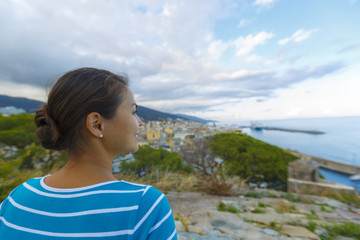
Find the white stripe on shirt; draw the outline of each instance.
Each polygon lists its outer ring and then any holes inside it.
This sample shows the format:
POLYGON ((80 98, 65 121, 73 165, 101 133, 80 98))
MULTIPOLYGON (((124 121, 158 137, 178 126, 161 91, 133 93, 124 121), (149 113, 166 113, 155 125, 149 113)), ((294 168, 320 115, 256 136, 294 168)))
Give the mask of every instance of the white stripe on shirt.
POLYGON ((161 195, 152 206, 144 216, 137 224, 134 228, 133 232, 134 231, 135 232, 147 218, 151 213, 153 210, 158 204, 165 195, 163 194, 161 194, 161 195))
POLYGON ((176 232, 176 227, 175 229, 168 239, 166 240, 170 240, 175 236, 176 232))
POLYGON ((148 190, 149 190, 151 186, 147 185, 149 186, 145 186, 147 187, 145 188, 143 193, 142 196, 144 196, 148 190))
POLYGON ((97 194, 110 193, 132 193, 143 192, 144 190, 145 189, 133 190, 100 190, 96 191, 88 192, 73 194, 68 194, 66 195, 49 193, 43 192, 39 190, 36 189, 25 182, 23 185, 25 187, 29 190, 43 196, 58 198, 71 198, 80 197, 97 194))
POLYGON ((56 188, 48 186, 45 182, 45 178, 50 175, 48 175, 46 176, 41 178, 40 181, 40 185, 45 189, 49 191, 56 192, 61 192, 66 193, 80 191, 89 190, 89 189, 98 187, 114 183, 121 182, 117 180, 104 182, 91 185, 83 187, 73 188, 56 188))
POLYGON ((149 230, 149 234, 153 231, 157 229, 164 221, 170 217, 172 212, 171 213, 171 209, 163 218, 162 220, 161 220, 154 226, 149 230))
POLYGON ((62 233, 52 232, 37 230, 19 226, 11 223, 9 222, 4 218, 0 216, 0 221, 1 221, 7 226, 14 229, 31 233, 49 236, 58 237, 108 237, 112 236, 129 235, 133 234, 133 230, 109 231, 111 232, 101 232, 81 233, 62 233))
POLYGON ((49 216, 54 217, 70 217, 88 215, 93 214, 110 213, 127 211, 136 210, 138 209, 138 205, 126 207, 113 208, 99 209, 83 211, 78 212, 62 213, 56 213, 43 211, 26 207, 26 206, 21 205, 16 202, 9 196, 8 198, 11 204, 17 208, 25 211, 41 215, 49 216))

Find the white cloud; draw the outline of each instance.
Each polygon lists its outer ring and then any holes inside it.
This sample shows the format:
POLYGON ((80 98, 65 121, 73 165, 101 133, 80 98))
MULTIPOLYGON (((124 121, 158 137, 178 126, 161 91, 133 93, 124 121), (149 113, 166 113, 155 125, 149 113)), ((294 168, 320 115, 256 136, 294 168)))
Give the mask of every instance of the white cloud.
POLYGON ((210 43, 208 49, 208 53, 211 55, 209 56, 217 60, 221 57, 223 53, 229 46, 229 44, 224 42, 220 40, 216 40, 210 43))
POLYGON ((251 55, 245 58, 245 62, 250 63, 254 63, 258 62, 262 60, 262 57, 255 55, 251 55))
POLYGON ((299 29, 291 36, 287 38, 284 38, 278 41, 279 44, 282 45, 286 44, 291 41, 296 42, 300 42, 305 40, 315 33, 318 32, 318 29, 314 29, 310 30, 299 29))
POLYGON ((271 73, 271 71, 267 70, 253 70, 244 69, 234 72, 225 72, 214 75, 214 79, 217 80, 236 80, 243 79, 256 76, 257 75, 259 75, 271 73))
POLYGON ((24 97, 41 101, 46 101, 46 91, 44 88, 38 87, 33 86, 28 84, 22 84, 6 81, 2 81, 1 83, 0 94, 15 97, 24 97))
POLYGON ((240 56, 248 54, 258 45, 263 45, 266 41, 274 36, 274 34, 265 32, 261 32, 255 35, 250 34, 245 37, 240 37, 234 41, 234 43, 236 50, 236 56, 240 56))
MULTIPOLYGON (((2 43, 0 47, 0 94, 44 99, 42 92, 43 86, 48 80, 72 69, 85 66, 104 68, 117 73, 126 72, 130 78, 130 86, 136 95, 137 103, 160 110, 171 112, 196 113, 206 118, 221 119, 232 118, 234 113, 242 112, 237 117, 259 118, 279 117, 292 113, 290 104, 285 106, 283 102, 292 102, 292 105, 305 110, 300 114, 310 114, 308 109, 300 102, 293 99, 305 95, 283 94, 281 100, 268 99, 282 88, 288 88, 302 81, 318 79, 345 68, 341 63, 330 65, 337 60, 327 59, 320 63, 304 53, 301 57, 297 54, 276 56, 279 45, 269 40, 282 32, 258 31, 267 26, 262 22, 260 14, 252 15, 247 13, 259 11, 263 7, 271 6, 275 1, 265 0, 255 0, 245 4, 249 11, 241 10, 239 1, 210 0, 205 2, 188 0, 180 1, 117 1, 109 0, 87 1, 56 0, 50 1, 32 0, 30 5, 26 1, 14 0, 12 1, 0 1, 0 38, 2 43), (250 28, 240 28, 252 23, 255 19, 258 24, 255 32, 250 28), (218 24, 230 28, 216 33, 218 24), (266 54, 258 51, 261 45, 266 45, 266 54), (275 106, 285 108, 270 111, 275 106), (298 64, 310 63, 309 68, 298 64)), ((319 30, 315 29, 309 30, 299 29, 292 36, 280 40, 279 44, 303 41, 319 30)), ((312 101, 317 102, 313 95, 312 101)))
POLYGON ((245 19, 241 19, 238 25, 238 27, 243 27, 248 25, 252 23, 252 20, 247 19, 243 18, 245 19))
POLYGON ((269 6, 275 2, 277 0, 255 0, 255 2, 253 3, 255 6, 259 6, 264 7, 269 6))

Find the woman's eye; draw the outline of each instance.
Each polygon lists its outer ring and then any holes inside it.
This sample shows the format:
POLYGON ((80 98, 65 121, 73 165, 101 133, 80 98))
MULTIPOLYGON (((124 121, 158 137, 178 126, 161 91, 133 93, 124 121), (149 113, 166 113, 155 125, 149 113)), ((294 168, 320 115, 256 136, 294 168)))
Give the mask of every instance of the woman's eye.
POLYGON ((133 114, 137 114, 138 111, 136 109, 133 113, 133 114))

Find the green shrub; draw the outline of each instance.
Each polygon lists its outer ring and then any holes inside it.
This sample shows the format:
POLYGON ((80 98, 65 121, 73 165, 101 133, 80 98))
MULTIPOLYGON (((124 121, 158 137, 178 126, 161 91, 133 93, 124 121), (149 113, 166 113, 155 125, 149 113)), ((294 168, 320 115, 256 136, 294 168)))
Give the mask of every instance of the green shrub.
POLYGON ((288 194, 283 194, 282 193, 281 198, 284 198, 291 202, 297 202, 295 203, 300 202, 301 202, 301 198, 296 197, 292 194, 290 193, 286 193, 288 194))
POLYGON ((147 145, 143 146, 140 146, 138 151, 134 155, 136 161, 129 162, 123 161, 121 164, 121 172, 125 174, 133 174, 139 177, 146 175, 150 173, 154 170, 174 172, 180 171, 186 173, 192 173, 193 169, 191 166, 184 163, 180 155, 174 152, 169 152, 161 148, 159 149, 155 149, 147 145))
POLYGON ((258 207, 264 208, 269 207, 271 207, 271 205, 261 202, 258 202, 258 207))
POLYGON ((18 115, 13 115, 6 117, 0 116, 0 143, 10 146, 15 146, 19 148, 23 148, 28 145, 32 143, 39 143, 36 134, 36 127, 34 121, 34 114, 20 114, 18 115))
POLYGON ((305 225, 303 226, 309 230, 309 231, 314 232, 315 232, 315 230, 317 226, 317 224, 315 222, 311 221, 310 221, 305 225))
POLYGON ((290 153, 278 147, 266 143, 251 137, 243 134, 224 133, 214 135, 210 144, 210 147, 213 153, 224 160, 224 168, 229 176, 239 176, 244 179, 257 175, 260 175, 264 177, 264 181, 269 182, 280 182, 286 184, 287 180, 288 163, 298 158, 290 153))
POLYGON ((260 208, 256 208, 251 212, 253 213, 257 213, 262 214, 267 212, 263 209, 261 208, 260 208))
POLYGON ((321 206, 320 209, 322 211, 328 213, 333 213, 333 211, 329 209, 328 210, 325 206, 321 206))
POLYGON ((220 200, 217 207, 218 211, 220 211, 233 213, 237 213, 239 212, 237 208, 234 206, 230 206, 221 201, 220 200))
POLYGON ((261 192, 262 193, 254 192, 248 192, 244 195, 247 197, 258 198, 262 198, 266 195, 265 194, 261 192))
POLYGON ((311 209, 310 213, 311 211, 311 215, 316 216, 317 216, 317 214, 315 210, 311 209))
POLYGON ((360 225, 355 223, 349 222, 344 223, 337 224, 331 225, 327 225, 323 227, 329 232, 330 236, 341 236, 353 238, 358 239, 360 239, 360 225))

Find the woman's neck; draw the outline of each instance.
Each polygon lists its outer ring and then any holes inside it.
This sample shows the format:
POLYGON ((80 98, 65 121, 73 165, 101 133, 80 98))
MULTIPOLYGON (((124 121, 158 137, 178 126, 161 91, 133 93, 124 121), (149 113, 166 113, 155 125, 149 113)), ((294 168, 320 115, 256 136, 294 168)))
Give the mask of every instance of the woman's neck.
POLYGON ((92 154, 70 154, 67 162, 63 168, 45 179, 46 184, 51 187, 60 188, 71 188, 82 187, 108 181, 117 180, 112 173, 112 159, 105 158, 98 155, 92 154))

